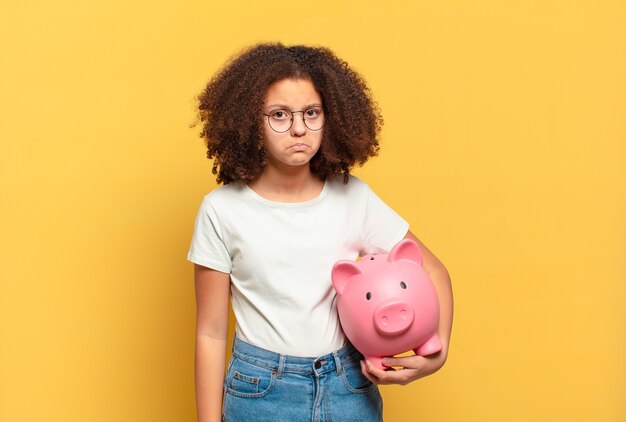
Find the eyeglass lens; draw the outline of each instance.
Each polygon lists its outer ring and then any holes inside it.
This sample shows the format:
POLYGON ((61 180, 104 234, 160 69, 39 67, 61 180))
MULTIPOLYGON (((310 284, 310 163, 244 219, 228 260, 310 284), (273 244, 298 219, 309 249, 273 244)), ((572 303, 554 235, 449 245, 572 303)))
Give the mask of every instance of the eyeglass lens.
POLYGON ((313 131, 320 130, 324 124, 324 117, 323 110, 318 107, 313 107, 302 111, 292 111, 284 109, 277 109, 273 110, 267 115, 270 126, 275 132, 286 132, 292 127, 295 113, 302 113, 302 117, 305 125, 308 129, 313 131))

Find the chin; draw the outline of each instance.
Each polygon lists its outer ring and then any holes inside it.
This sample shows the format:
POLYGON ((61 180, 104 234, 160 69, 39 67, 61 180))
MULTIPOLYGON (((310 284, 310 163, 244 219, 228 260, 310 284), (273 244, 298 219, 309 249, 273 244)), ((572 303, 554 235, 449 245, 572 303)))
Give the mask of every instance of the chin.
POLYGON ((303 162, 287 163, 289 166, 294 167, 302 167, 307 166, 310 164, 310 160, 303 162))
POLYGON ((304 158, 294 159, 295 158, 289 159, 284 161, 285 164, 292 166, 304 166, 309 164, 312 158, 313 157, 302 157, 304 158))

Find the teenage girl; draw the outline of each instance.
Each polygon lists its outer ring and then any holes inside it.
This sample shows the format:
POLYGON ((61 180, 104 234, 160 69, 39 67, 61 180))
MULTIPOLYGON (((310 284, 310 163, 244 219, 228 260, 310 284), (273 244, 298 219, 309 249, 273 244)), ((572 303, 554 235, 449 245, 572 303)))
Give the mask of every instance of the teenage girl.
POLYGON ((382 403, 377 384, 405 384, 439 370, 447 358, 453 311, 450 277, 442 263, 408 230, 408 223, 385 204, 366 184, 350 174, 351 169, 377 154, 382 118, 363 79, 327 48, 263 44, 252 47, 235 57, 216 74, 199 96, 199 115, 208 158, 214 159, 213 172, 223 186, 206 195, 199 211, 188 259, 194 263, 197 312, 195 370, 198 421, 381 421, 382 403), (335 261, 387 251, 404 237, 418 242, 424 254, 424 266, 436 287, 441 311, 439 334, 444 349, 435 355, 383 359, 388 371, 373 368, 346 339, 339 323, 330 275, 335 261), (225 372, 230 297, 237 323, 231 359, 225 372))

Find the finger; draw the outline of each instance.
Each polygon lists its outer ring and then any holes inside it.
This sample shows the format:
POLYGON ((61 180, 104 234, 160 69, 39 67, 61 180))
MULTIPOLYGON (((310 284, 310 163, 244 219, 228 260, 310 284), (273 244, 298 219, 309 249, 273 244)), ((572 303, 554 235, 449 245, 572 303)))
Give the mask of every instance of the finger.
POLYGON ((414 356, 398 357, 389 357, 382 360, 383 365, 391 367, 400 367, 414 369, 418 369, 424 365, 426 360, 423 356, 412 355, 414 356))
POLYGON ((387 372, 394 372, 395 370, 394 368, 388 367, 390 368, 381 369, 373 365, 370 361, 366 360, 365 361, 366 371, 371 375, 379 379, 384 376, 387 372))
POLYGON ((402 369, 400 370, 387 372, 382 376, 378 380, 378 384, 396 384, 405 385, 414 380, 420 378, 418 371, 413 369, 402 369))
POLYGON ((362 372, 367 379, 379 385, 392 384, 398 384, 405 385, 413 379, 418 378, 418 370, 406 369, 396 370, 392 368, 387 368, 386 370, 382 370, 376 367, 369 361, 365 360, 366 361, 360 361, 362 372))

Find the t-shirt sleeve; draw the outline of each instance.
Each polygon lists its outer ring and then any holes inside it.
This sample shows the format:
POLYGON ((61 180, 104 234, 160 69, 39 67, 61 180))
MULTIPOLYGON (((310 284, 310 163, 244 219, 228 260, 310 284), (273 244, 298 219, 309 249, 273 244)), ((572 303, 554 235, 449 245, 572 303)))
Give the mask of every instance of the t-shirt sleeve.
POLYGON ((388 253, 394 245, 405 237, 409 227, 409 223, 400 216, 369 188, 369 186, 365 185, 364 211, 363 218, 362 246, 361 255, 371 254, 388 253))
POLYGON ((187 259, 193 263, 225 273, 230 273, 232 268, 232 260, 225 243, 221 226, 217 215, 209 199, 205 197, 197 216, 192 240, 187 259))

